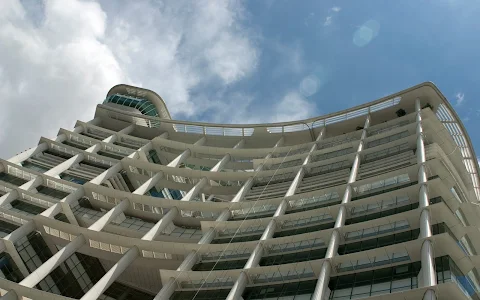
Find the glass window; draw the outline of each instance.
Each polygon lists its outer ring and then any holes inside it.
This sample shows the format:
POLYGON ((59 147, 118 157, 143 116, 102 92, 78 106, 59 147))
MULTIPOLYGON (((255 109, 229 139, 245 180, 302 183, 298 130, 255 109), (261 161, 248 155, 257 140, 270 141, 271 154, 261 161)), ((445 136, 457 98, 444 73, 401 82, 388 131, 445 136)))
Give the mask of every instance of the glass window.
POLYGON ((97 154, 103 156, 109 157, 115 159, 120 160, 125 156, 123 156, 119 153, 115 153, 104 151, 98 151, 97 154))
POLYGON ((462 209, 458 209, 455 211, 455 215, 457 218, 465 227, 468 226, 468 222, 467 222, 465 217, 462 211, 460 210, 462 209))
POLYGON ((6 182, 10 183, 17 186, 20 186, 27 182, 27 180, 11 175, 7 173, 1 172, 0 175, 0 180, 6 182))
POLYGON ((42 213, 45 209, 45 208, 34 205, 30 203, 23 201, 15 200, 10 203, 12 207, 12 210, 18 210, 24 212, 28 214, 35 215, 42 213))
POLYGON ((68 174, 62 173, 61 175, 60 173, 60 178, 64 180, 76 183, 82 185, 88 181, 88 179, 70 175, 68 174))
POLYGON ((59 199, 62 199, 69 195, 69 193, 41 185, 42 186, 40 186, 36 188, 38 193, 52 197, 59 199))
POLYGON ((36 163, 29 161, 24 161, 22 164, 23 167, 36 171, 42 173, 46 172, 50 168, 48 168, 37 163, 36 163))

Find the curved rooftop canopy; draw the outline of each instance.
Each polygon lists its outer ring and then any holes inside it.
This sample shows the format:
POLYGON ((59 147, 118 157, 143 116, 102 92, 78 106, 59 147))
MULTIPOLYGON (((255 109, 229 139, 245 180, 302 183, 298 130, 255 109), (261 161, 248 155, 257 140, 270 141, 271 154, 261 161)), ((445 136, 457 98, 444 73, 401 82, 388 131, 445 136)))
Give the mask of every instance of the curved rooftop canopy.
POLYGON ((150 90, 124 84, 120 84, 111 88, 107 94, 103 104, 112 103, 137 109, 144 115, 166 119, 172 119, 163 99, 156 93, 150 90))

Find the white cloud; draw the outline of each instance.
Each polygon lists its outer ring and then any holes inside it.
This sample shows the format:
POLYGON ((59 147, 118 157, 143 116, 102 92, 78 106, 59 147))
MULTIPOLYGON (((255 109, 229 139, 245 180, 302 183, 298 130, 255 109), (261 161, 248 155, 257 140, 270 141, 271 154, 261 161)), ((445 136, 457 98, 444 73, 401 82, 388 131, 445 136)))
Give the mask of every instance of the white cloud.
POLYGON ((241 1, 170 1, 166 2, 140 1, 117 1, 45 0, 42 5, 16 0, 1 0, 0 5, 0 88, 2 99, 0 143, 0 157, 10 156, 36 144, 40 135, 54 136, 60 127, 72 128, 76 119, 89 120, 93 118, 95 105, 101 102, 109 88, 118 83, 136 84, 156 91, 164 98, 173 116, 193 117, 209 108, 198 107, 192 91, 198 89, 221 89, 247 77, 255 71, 260 53, 256 44, 258 39, 255 33, 243 26, 245 14, 241 1), (23 6, 22 2, 32 6, 23 6))
POLYGON ((271 71, 273 77, 283 76, 286 74, 300 74, 304 72, 307 68, 304 57, 304 51, 301 43, 297 41, 290 44, 284 44, 277 42, 272 42, 271 45, 272 49, 279 57, 275 66, 271 71))
POLYGON ((324 23, 324 26, 330 26, 332 22, 332 18, 334 17, 330 16, 327 16, 324 23))
POLYGON ((299 120, 305 119, 317 115, 317 110, 315 104, 307 100, 299 93, 295 91, 291 91, 284 96, 281 101, 276 104, 273 109, 272 113, 271 122, 279 122, 299 120))
POLYGON ((41 135, 54 136, 60 127, 72 127, 76 119, 88 120, 93 117, 95 106, 104 96, 108 88, 120 82, 129 82, 128 77, 123 71, 109 48, 100 41, 104 35, 106 16, 98 3, 69 0, 55 1, 44 1, 44 20, 40 26, 35 25, 20 2, 15 0, 1 1, 0 8, 0 90, 2 94, 2 108, 0 115, 2 130, 0 136, 1 149, 0 156, 9 156, 35 145, 41 135))
POLYGON ((341 11, 341 7, 335 6, 329 9, 329 13, 325 19, 323 26, 325 26, 326 27, 331 25, 333 21, 334 16, 340 12, 341 11))
POLYGON ((196 99, 197 104, 209 111, 213 122, 220 123, 251 124, 281 122, 301 120, 320 115, 314 102, 310 102, 297 91, 291 90, 282 95, 278 100, 263 106, 256 103, 253 96, 242 92, 226 93, 221 92, 211 97, 196 99), (218 105, 219 99, 228 99, 222 105, 218 105))
POLYGON ((464 102, 464 95, 465 97, 464 93, 460 92, 459 92, 455 95, 456 105, 459 106, 464 102))
POLYGON ((118 4, 128 5, 128 9, 123 9, 113 16, 107 29, 108 33, 107 43, 134 81, 148 88, 154 89, 164 98, 173 115, 181 114, 187 117, 195 116, 198 107, 191 98, 191 91, 197 87, 220 86, 229 85, 250 75, 256 68, 260 53, 255 44, 256 35, 242 26, 244 11, 239 1, 170 1, 159 7, 149 2, 138 2, 125 1, 118 4))

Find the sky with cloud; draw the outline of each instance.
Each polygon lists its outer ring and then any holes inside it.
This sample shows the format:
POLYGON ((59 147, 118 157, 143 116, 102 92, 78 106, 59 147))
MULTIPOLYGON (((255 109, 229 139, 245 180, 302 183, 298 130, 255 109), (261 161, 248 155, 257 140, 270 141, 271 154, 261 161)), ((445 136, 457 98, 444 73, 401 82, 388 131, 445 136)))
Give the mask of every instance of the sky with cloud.
POLYGON ((164 98, 173 117, 177 119, 230 123, 248 123, 271 122, 301 119, 336 111, 376 99, 425 81, 433 81, 453 104, 471 135, 475 148, 480 152, 480 138, 477 134, 480 123, 480 88, 480 46, 477 31, 480 26, 480 2, 444 0, 432 1, 340 1, 234 0, 230 1, 196 0, 140 0, 136 1, 120 0, 0 0, 0 126, 0 157, 9 157, 36 144, 40 136, 54 137, 59 128, 72 128, 76 120, 91 120, 96 104, 102 102, 109 88, 118 83, 126 83, 154 90, 164 98))

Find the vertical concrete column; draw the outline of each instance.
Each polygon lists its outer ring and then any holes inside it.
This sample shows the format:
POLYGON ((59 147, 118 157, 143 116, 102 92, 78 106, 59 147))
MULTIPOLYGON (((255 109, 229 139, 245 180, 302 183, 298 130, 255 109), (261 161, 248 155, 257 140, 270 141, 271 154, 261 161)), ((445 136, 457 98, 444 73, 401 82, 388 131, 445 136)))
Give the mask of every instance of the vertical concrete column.
POLYGON ((327 249, 325 257, 326 259, 322 264, 315 289, 311 299, 314 300, 319 300, 328 299, 329 295, 325 295, 326 290, 330 279, 330 275, 332 267, 330 260, 333 257, 337 254, 340 238, 339 228, 344 226, 347 214, 345 204, 350 202, 352 195, 352 185, 356 180, 360 163, 360 153, 364 147, 364 141, 367 136, 367 130, 370 124, 370 115, 367 115, 362 133, 355 157, 353 162, 345 191, 342 200, 342 205, 339 210, 329 243, 327 249))

